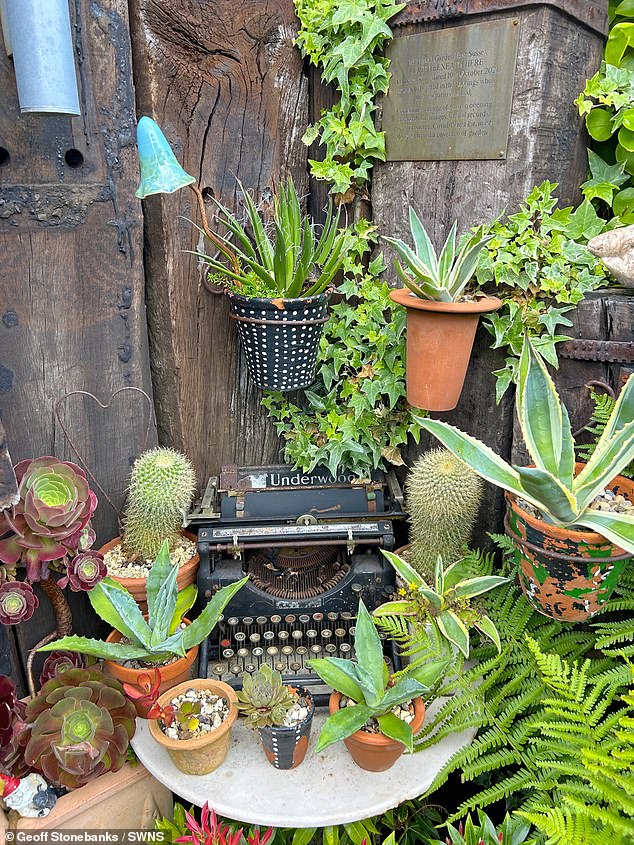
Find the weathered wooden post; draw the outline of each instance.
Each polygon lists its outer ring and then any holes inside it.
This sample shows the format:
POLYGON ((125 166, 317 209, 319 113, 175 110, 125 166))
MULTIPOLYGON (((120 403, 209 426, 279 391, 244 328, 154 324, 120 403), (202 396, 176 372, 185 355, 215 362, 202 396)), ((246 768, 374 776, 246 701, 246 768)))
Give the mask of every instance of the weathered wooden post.
MULTIPOLYGON (((383 105, 383 128, 386 132, 387 162, 375 167, 372 194, 373 217, 384 234, 401 236, 408 231, 407 206, 414 205, 436 245, 440 247, 455 218, 461 231, 492 219, 506 209, 513 210, 534 186, 546 179, 559 183, 558 195, 563 206, 577 202, 587 163, 585 130, 573 102, 586 81, 599 67, 607 24, 607 3, 599 0, 551 0, 535 3, 500 0, 413 0, 392 23, 396 35, 390 47, 392 81, 383 105)), ((513 439, 513 396, 511 390, 496 407, 493 370, 503 366, 503 356, 490 349, 491 337, 480 327, 463 393, 457 409, 442 418, 482 438, 499 453, 510 458, 513 439)), ((479 522, 488 531, 499 525, 503 499, 499 493, 486 498, 479 522)))

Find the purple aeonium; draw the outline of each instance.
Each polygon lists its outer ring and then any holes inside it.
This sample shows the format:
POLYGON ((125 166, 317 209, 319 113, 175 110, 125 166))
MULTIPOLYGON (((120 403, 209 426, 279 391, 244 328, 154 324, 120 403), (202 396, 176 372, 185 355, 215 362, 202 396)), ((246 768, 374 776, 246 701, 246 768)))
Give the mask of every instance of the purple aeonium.
POLYGON ((77 652, 73 652, 65 650, 59 650, 52 652, 46 656, 40 676, 40 686, 42 686, 48 681, 59 676, 61 673, 70 669, 86 667, 86 660, 85 656, 77 652))
POLYGON ((78 554, 73 558, 66 561, 66 575, 57 582, 61 588, 68 586, 75 592, 90 590, 106 576, 107 570, 103 554, 95 551, 87 551, 78 554))
POLYGON ((30 584, 20 581, 6 581, 0 585, 0 623, 7 625, 14 625, 30 619, 39 604, 39 600, 35 595, 30 584))

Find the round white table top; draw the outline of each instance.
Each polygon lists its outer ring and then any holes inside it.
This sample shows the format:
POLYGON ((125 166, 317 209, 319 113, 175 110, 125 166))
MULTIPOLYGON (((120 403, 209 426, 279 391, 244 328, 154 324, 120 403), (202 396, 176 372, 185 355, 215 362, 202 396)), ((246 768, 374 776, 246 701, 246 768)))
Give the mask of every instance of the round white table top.
POLYGON ((390 770, 380 773, 366 772, 356 765, 343 743, 337 743, 316 756, 313 749, 328 711, 319 707, 315 713, 308 751, 302 764, 294 770, 281 771, 274 768, 266 758, 257 733, 246 728, 240 718, 232 729, 230 748, 226 760, 217 770, 207 775, 192 776, 182 773, 173 764, 166 750, 152 739, 145 719, 137 719, 137 730, 131 744, 143 765, 161 782, 187 802, 200 806, 206 802, 221 815, 240 822, 266 826, 302 828, 322 827, 361 820, 381 813, 405 801, 422 795, 430 786, 435 776, 452 755, 472 740, 475 730, 450 735, 428 749, 412 754, 405 753, 390 770))

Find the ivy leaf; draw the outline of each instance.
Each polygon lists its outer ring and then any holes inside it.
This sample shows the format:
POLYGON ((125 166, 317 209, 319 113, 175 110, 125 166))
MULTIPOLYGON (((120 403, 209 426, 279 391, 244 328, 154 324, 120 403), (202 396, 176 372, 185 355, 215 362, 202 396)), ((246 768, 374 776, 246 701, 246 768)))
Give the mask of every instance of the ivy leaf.
POLYGON ((585 199, 583 203, 570 216, 567 231, 567 236, 573 240, 588 240, 602 232, 605 226, 605 221, 598 214, 589 200, 585 199))
POLYGON ((589 134, 593 139, 600 141, 604 141, 610 138, 614 130, 612 113, 606 109, 602 108, 594 108, 588 114, 586 118, 586 127, 589 134))

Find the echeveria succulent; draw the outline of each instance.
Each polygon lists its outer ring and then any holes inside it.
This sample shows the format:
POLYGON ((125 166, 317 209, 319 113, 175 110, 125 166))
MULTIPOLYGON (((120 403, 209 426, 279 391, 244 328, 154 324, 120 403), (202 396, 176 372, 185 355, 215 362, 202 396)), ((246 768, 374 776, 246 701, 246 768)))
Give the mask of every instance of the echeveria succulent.
POLYGON ((70 551, 76 551, 83 530, 87 525, 97 505, 96 497, 89 488, 84 471, 74 463, 60 461, 54 457, 46 456, 37 459, 24 461, 16 465, 15 472, 19 487, 20 500, 13 508, 0 513, 0 534, 11 532, 10 536, 0 541, 0 561, 10 565, 25 563, 28 581, 36 581, 48 576, 48 562, 61 559, 70 551))
POLYGON ((58 581, 58 585, 62 588, 69 586, 74 592, 89 591, 107 575, 107 569, 102 553, 95 551, 87 551, 78 553, 74 558, 66 560, 66 575, 58 581))
POLYGON ((26 706, 16 698, 16 689, 14 684, 8 676, 0 675, 0 770, 7 771, 19 777, 25 773, 26 769, 18 740, 21 733, 25 726, 24 722, 26 706))
POLYGON ((49 782, 72 789, 79 787, 108 771, 118 771, 125 762, 128 746, 135 729, 135 707, 126 698, 120 683, 95 670, 71 669, 44 684, 38 695, 27 705, 26 718, 30 722, 24 756, 28 765, 42 773, 49 782))
POLYGON ((76 668, 85 668, 86 662, 84 655, 74 652, 63 650, 58 650, 47 655, 42 667, 39 682, 41 687, 48 681, 56 677, 63 672, 76 668))
POLYGON ((0 586, 0 623, 7 625, 13 625, 29 620, 38 606, 39 601, 30 584, 19 581, 5 581, 0 586))

